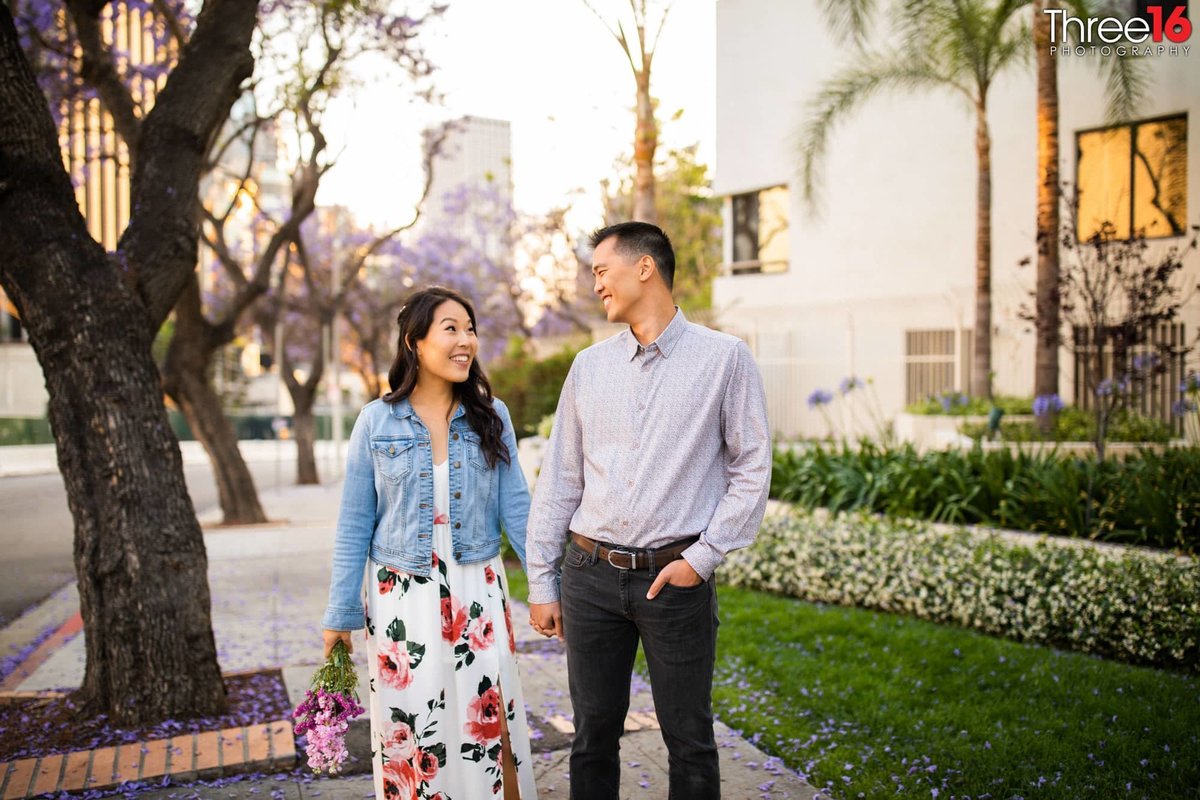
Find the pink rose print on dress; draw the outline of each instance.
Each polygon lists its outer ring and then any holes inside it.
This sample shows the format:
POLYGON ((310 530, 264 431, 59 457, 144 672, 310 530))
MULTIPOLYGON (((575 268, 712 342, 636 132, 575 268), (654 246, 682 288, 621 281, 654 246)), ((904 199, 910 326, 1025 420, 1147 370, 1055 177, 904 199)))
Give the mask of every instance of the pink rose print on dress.
POLYGON ((461 637, 468 624, 468 617, 467 610, 455 596, 441 597, 442 633, 443 639, 448 643, 457 642, 461 637))
POLYGON ((447 511, 435 508, 434 525, 447 525, 451 522, 447 511))
POLYGON ((470 621, 467 633, 470 649, 477 652, 490 648, 494 641, 494 629, 491 619, 486 615, 482 615, 470 621))
POLYGON ((464 727, 464 731, 468 737, 481 744, 485 744, 498 740, 501 734, 501 717, 502 709, 499 691, 493 686, 489 685, 480 696, 472 699, 468 705, 468 720, 464 727))
POLYGON ((377 573, 378 591, 380 595, 384 595, 390 592, 395 586, 398 580, 402 577, 397 569, 389 567, 381 567, 377 573))
POLYGON ((425 750, 420 750, 414 760, 414 764, 418 779, 422 782, 431 782, 438 772, 439 764, 439 760, 436 754, 425 750))
POLYGON ((383 765, 384 796, 385 800, 417 800, 418 796, 419 780, 415 769, 409 761, 391 761, 383 765))
POLYGON ((410 655, 405 642, 387 641, 380 645, 378 654, 380 677, 385 685, 400 690, 406 689, 412 682, 410 655))
POLYGON ((516 650, 515 643, 515 639, 513 627, 511 609, 509 605, 505 602, 504 607, 504 614, 510 652, 515 654, 516 650))
POLYGON ((383 740, 383 751, 389 761, 410 761, 416 754, 418 749, 413 729, 406 722, 399 722, 383 740))
POLYGON ((496 579, 496 573, 490 565, 486 565, 484 571, 486 581, 489 585, 495 583, 496 579))

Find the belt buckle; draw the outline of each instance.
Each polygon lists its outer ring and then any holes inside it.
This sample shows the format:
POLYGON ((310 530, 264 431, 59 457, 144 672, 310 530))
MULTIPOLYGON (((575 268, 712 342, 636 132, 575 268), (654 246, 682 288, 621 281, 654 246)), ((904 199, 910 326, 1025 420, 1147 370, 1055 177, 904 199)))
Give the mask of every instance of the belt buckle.
POLYGON ((637 553, 633 551, 619 548, 610 548, 606 557, 609 565, 617 569, 624 570, 635 570, 637 567, 637 553), (623 567, 613 563, 612 558, 613 554, 622 554, 630 556, 630 566, 623 567))

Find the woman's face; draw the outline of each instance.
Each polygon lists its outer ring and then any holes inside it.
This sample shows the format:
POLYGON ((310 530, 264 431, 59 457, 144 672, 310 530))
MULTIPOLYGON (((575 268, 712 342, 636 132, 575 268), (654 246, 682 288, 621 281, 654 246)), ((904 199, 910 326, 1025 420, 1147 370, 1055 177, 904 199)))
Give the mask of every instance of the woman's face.
POLYGON ((436 307, 431 325, 425 337, 416 343, 420 378, 436 378, 455 383, 464 382, 468 377, 470 368, 478 349, 478 342, 473 324, 464 306, 455 300, 446 300, 436 307))

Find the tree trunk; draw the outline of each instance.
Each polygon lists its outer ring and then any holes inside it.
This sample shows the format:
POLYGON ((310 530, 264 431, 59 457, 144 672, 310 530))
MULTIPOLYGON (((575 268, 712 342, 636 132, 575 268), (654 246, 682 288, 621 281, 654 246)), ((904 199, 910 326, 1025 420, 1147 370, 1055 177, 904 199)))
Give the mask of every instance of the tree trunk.
POLYGON ((977 130, 976 134, 977 168, 976 249, 976 304, 974 338, 974 362, 972 376, 972 395, 988 399, 992 397, 991 374, 991 335, 992 331, 991 298, 991 218, 990 135, 987 122, 986 99, 982 98, 977 103, 977 130))
POLYGON ((645 65, 637 74, 637 96, 634 158, 636 171, 635 176, 633 220, 657 224, 656 191, 654 172, 654 159, 658 141, 658 134, 652 99, 650 95, 650 68, 645 65))
POLYGON ((252 476, 239 450, 236 432, 223 411, 221 400, 211 385, 210 371, 214 354, 228 340, 203 317, 198 281, 194 277, 185 288, 175 308, 176 325, 163 370, 164 388, 177 405, 209 457, 217 487, 225 524, 252 524, 266 521, 252 476))
POLYGON ((250 71, 249 42, 255 19, 255 4, 243 0, 210 0, 203 8, 192 39, 147 118, 134 184, 134 216, 119 252, 110 258, 89 235, 63 164, 56 129, 24 55, 8 7, 0 6, 0 192, 0 284, 17 308, 45 376, 59 465, 75 525, 74 551, 87 658, 81 694, 85 713, 106 712, 111 723, 126 726, 221 713, 226 701, 212 632, 204 541, 185 485, 178 445, 169 426, 151 347, 158 309, 170 307, 195 261, 195 240, 181 220, 192 218, 203 142, 227 116, 235 88, 250 71), (157 229, 158 242, 128 237, 134 225, 157 229))
POLYGON ((218 713, 224 708, 224 693, 211 626, 204 543, 184 481, 179 447, 168 425, 144 307, 124 279, 121 267, 89 236, 59 155, 57 138, 43 99, 25 62, 8 11, 0 5, 0 86, 5 86, 6 113, 0 117, 0 265, 0 281, 18 309, 45 375, 59 464, 75 524, 75 558, 87 656, 82 695, 86 712, 108 712, 111 722, 121 725, 218 713))
POLYGON ((294 407, 293 425, 297 449, 297 485, 318 485, 319 479, 315 455, 315 423, 313 408, 316 395, 315 389, 306 384, 298 386, 291 391, 294 407))
MULTIPOLYGON (((1059 157, 1057 60, 1049 51, 1051 22, 1049 15, 1042 13, 1044 8, 1058 4, 1051 2, 1037 2, 1032 4, 1034 16, 1033 33, 1037 66, 1037 153, 1039 181, 1037 201, 1036 343, 1034 396, 1057 395, 1059 390, 1060 314, 1059 232, 1059 157)), ((1045 414, 1038 422, 1044 433, 1053 428, 1055 414, 1045 414)))

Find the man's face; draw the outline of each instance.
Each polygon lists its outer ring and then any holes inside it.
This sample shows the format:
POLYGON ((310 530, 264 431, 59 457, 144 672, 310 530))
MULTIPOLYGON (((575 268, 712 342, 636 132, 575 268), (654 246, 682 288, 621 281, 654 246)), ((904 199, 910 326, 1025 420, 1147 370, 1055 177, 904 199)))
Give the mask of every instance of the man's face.
POLYGON ((595 249, 593 259, 594 290, 603 303, 608 321, 613 323, 628 322, 628 313, 641 297, 644 289, 644 283, 639 278, 639 259, 629 260, 616 252, 617 237, 611 237, 601 242, 595 249))

